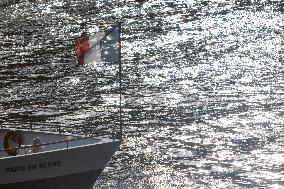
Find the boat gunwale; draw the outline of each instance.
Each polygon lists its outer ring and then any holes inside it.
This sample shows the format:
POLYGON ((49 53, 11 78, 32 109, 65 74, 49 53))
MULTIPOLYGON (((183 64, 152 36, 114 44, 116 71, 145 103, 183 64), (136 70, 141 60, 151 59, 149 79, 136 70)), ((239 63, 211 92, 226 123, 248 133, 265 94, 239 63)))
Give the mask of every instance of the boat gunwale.
MULTIPOLYGON (((31 130, 10 128, 2 128, 4 129, 0 129, 1 130, 10 130, 8 129, 26 132, 32 132, 37 131, 34 133, 41 133, 50 134, 67 136, 71 136, 78 137, 78 138, 63 140, 51 142, 35 145, 27 145, 13 148, 17 150, 17 151, 23 149, 25 153, 23 154, 19 154, 15 156, 1 157, 0 158, 0 159, 13 158, 22 156, 33 155, 41 153, 45 153, 50 152, 61 150, 66 150, 76 148, 80 148, 80 147, 96 145, 104 143, 115 142, 121 142, 121 140, 119 139, 102 137, 90 136, 85 136, 76 134, 62 133, 57 133, 49 131, 48 132, 44 131, 36 130, 31 130), (63 148, 60 148, 49 150, 31 153, 26 153, 26 149, 35 147, 39 147, 51 145, 56 144, 61 144, 64 143, 67 145, 63 148), (69 142, 76 141, 81 141, 86 139, 93 139, 98 140, 94 143, 90 143, 81 145, 72 146, 69 146, 69 142)), ((7 150, 5 149, 0 149, 0 153, 4 152, 7 150)))

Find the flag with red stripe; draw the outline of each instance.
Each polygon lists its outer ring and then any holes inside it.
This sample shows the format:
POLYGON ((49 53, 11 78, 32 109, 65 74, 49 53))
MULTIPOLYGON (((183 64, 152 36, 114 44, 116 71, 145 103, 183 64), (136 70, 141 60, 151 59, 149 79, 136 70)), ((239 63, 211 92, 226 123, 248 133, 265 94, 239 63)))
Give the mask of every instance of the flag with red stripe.
POLYGON ((77 39, 75 43, 75 48, 78 64, 83 65, 81 64, 93 63, 91 64, 108 63, 118 63, 120 50, 119 51, 120 45, 120 27, 114 26, 116 27, 111 27, 111 28, 104 32, 98 32, 93 35, 94 36, 89 37, 85 35, 81 36, 81 38, 77 39))

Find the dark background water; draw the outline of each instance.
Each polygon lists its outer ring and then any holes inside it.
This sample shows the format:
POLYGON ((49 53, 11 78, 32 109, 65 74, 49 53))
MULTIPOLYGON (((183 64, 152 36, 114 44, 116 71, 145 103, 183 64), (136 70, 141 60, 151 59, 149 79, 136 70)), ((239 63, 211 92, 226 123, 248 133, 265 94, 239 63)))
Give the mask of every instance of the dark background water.
POLYGON ((154 1, 150 0, 141 5, 133 1, 47 0, 23 0, 2 4, 0 10, 0 96, 0 119, 2 127, 28 127, 31 122, 38 127, 47 128, 60 126, 71 132, 86 133, 98 135, 109 135, 118 124, 118 85, 114 70, 118 67, 110 66, 95 68, 89 65, 77 67, 73 47, 74 40, 83 30, 91 34, 99 30, 103 30, 113 23, 122 22, 123 101, 124 143, 100 178, 95 184, 93 188, 254 188, 284 188, 283 118, 284 110, 283 75, 283 40, 284 34, 283 1, 196 1, 192 0, 154 1))

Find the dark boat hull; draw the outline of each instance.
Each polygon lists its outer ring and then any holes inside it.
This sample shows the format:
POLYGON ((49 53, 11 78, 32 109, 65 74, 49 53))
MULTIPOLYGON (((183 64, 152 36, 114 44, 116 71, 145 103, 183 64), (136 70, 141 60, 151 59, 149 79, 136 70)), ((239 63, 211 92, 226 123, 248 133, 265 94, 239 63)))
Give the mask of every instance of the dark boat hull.
POLYGON ((99 176, 101 174, 102 170, 94 170, 96 171, 92 171, 75 174, 45 179, 23 182, 6 184, 0 185, 0 189, 92 189, 92 187, 94 183, 99 176))
POLYGON ((87 144, 93 142, 93 139, 86 138, 87 146, 82 140, 76 141, 72 144, 73 140, 68 142, 69 147, 67 148, 62 144, 55 147, 60 149, 51 150, 46 147, 43 152, 29 154, 10 157, 5 157, 0 160, 0 189, 91 189, 93 185, 102 171, 106 166, 117 149, 120 145, 120 141, 112 139, 101 139, 100 141, 93 144, 87 144))

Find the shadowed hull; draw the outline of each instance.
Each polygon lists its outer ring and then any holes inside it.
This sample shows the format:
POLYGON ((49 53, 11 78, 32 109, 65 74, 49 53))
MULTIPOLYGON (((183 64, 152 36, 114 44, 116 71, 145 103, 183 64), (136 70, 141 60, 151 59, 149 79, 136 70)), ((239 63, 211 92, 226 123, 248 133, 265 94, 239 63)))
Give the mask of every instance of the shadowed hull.
POLYGON ((96 180, 99 176, 101 174, 102 170, 94 170, 96 171, 83 172, 83 173, 68 175, 53 178, 43 179, 32 181, 25 182, 15 183, 0 185, 0 189, 92 189, 92 187, 96 180))

